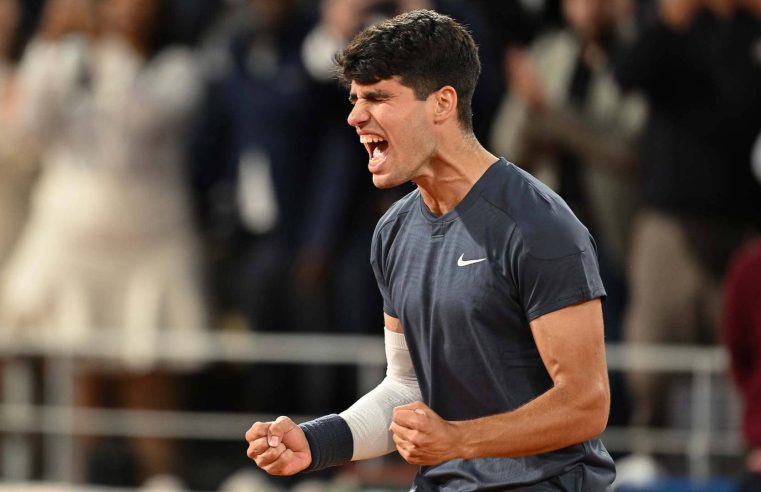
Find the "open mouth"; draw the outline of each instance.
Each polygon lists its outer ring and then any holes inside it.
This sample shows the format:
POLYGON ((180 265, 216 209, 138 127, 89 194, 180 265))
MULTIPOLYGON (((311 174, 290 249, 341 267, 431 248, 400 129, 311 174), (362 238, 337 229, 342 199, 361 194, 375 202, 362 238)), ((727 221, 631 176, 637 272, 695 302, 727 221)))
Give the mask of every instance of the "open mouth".
POLYGON ((388 141, 387 141, 382 137, 375 135, 360 135, 360 142, 363 143, 369 155, 371 163, 379 163, 385 160, 388 153, 389 147, 388 141))

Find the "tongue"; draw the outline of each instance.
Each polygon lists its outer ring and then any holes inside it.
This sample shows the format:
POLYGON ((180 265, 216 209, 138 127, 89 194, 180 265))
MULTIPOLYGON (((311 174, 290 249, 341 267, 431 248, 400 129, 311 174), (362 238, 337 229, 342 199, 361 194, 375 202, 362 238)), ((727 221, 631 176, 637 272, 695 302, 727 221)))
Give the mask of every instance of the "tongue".
POLYGON ((387 146, 383 144, 379 144, 374 148, 372 157, 374 158, 372 159, 379 159, 383 158, 386 154, 387 146), (383 151, 382 149, 383 146, 383 151))

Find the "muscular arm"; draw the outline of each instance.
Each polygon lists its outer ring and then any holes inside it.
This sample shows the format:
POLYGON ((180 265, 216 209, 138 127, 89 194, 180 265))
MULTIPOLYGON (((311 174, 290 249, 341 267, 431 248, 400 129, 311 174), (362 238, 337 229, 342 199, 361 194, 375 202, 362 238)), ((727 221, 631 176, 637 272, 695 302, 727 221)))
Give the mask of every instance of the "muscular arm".
POLYGON ((606 426, 610 399, 603 338, 603 325, 600 301, 595 299, 544 315, 531 322, 531 328, 542 359, 553 381, 553 387, 530 402, 513 411, 472 420, 451 422, 443 420, 429 408, 420 402, 396 408, 392 428, 399 451, 408 462, 419 464, 431 464, 458 458, 509 457, 538 454, 578 443, 600 434, 606 426))

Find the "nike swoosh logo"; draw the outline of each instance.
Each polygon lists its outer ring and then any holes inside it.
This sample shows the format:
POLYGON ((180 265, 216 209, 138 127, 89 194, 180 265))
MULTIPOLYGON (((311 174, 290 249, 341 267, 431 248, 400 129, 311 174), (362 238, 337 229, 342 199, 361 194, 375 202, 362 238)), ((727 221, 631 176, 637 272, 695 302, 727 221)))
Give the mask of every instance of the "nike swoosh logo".
POLYGON ((457 265, 461 267, 463 266, 467 266, 472 264, 481 262, 486 260, 487 258, 478 259, 472 260, 465 260, 463 259, 464 255, 463 253, 458 260, 457 265))

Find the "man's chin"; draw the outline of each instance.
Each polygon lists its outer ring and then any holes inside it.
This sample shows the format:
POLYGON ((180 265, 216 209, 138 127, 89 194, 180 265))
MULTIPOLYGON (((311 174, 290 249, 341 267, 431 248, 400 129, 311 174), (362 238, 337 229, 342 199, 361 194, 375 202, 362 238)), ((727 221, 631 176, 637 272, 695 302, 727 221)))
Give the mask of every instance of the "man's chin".
POLYGON ((399 185, 398 184, 387 175, 377 174, 373 174, 372 178, 374 186, 379 189, 385 189, 392 188, 399 185))

